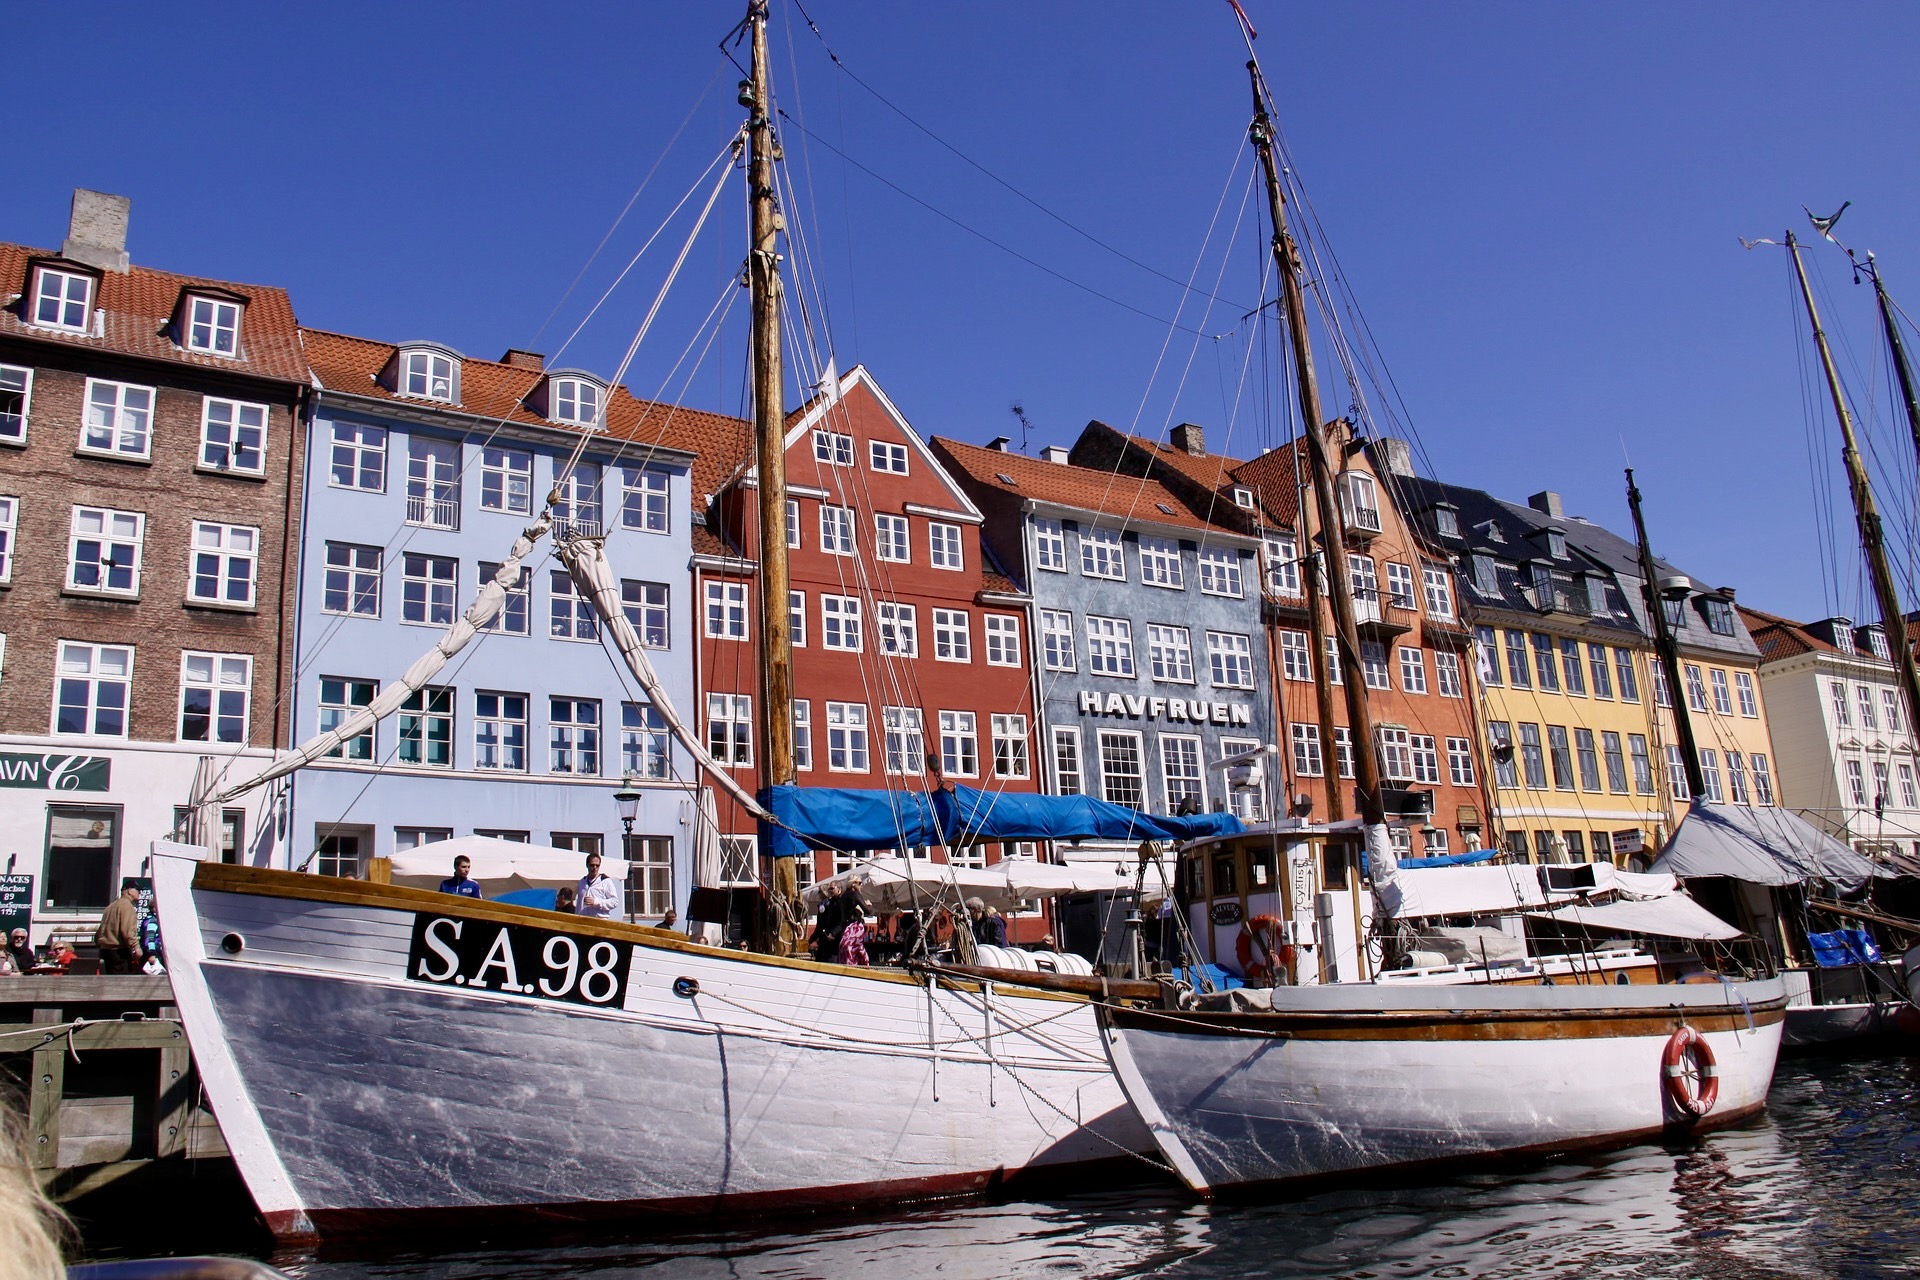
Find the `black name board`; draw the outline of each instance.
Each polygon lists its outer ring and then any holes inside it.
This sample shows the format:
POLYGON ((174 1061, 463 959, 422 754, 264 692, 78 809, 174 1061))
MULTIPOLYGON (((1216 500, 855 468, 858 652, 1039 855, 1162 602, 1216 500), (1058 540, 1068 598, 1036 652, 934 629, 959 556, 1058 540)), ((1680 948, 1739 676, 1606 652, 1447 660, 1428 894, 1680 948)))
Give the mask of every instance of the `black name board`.
POLYGON ((407 973, 410 979, 431 984, 499 992, 603 1008, 623 1005, 632 955, 631 945, 534 927, 426 913, 415 913, 407 973))
POLYGON ((15 928, 31 930, 34 878, 30 875, 0 875, 0 939, 4 939, 15 928))

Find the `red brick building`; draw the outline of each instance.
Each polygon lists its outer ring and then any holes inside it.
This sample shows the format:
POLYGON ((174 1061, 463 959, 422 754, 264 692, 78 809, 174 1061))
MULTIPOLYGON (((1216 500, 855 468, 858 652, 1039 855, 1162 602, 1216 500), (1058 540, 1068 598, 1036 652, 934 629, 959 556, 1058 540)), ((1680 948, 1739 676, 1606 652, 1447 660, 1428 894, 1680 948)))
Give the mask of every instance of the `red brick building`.
MULTIPOLYGON (((310 376, 286 292, 129 265, 126 251, 127 201, 80 190, 67 240, 59 252, 0 243, 0 729, 0 827, 16 871, 35 875, 36 927, 89 920, 116 894, 121 876, 139 874, 151 840, 170 834, 202 756, 244 778, 289 734, 291 536, 297 518, 300 435, 296 422, 310 376)), ((264 862, 278 839, 272 793, 227 811, 226 856, 264 862)))

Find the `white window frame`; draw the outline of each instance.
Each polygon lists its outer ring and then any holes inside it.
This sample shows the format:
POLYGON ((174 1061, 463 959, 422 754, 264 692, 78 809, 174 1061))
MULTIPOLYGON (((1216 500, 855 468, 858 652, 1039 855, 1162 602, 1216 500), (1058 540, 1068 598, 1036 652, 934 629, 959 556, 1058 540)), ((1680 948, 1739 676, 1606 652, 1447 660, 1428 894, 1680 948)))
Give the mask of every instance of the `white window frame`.
POLYGON ((1203 546, 1199 549, 1198 558, 1202 594, 1238 599, 1244 597, 1244 586, 1239 554, 1235 549, 1203 546))
MULTIPOLYGON (((655 467, 622 467, 621 527, 639 531, 664 535, 670 534, 672 517, 672 473, 655 467)), ((788 513, 790 530, 793 524, 794 504, 790 499, 788 513)))
MULTIPOLYGON (((1902 697, 1899 690, 1884 688, 1881 691, 1883 721, 1888 732, 1897 734, 1903 731, 1904 716, 1902 708, 1902 697)), ((1747 710, 1751 703, 1751 688, 1742 690, 1742 714, 1749 716, 1756 715, 1757 711, 1747 710)), ((1737 676, 1743 676, 1747 673, 1736 673, 1737 676)))
POLYGON ((1206 634, 1210 679, 1215 688, 1251 690, 1254 686, 1254 667, 1251 637, 1245 634, 1208 630, 1206 634))
POLYGON ((1325 761, 1318 725, 1296 720, 1291 723, 1291 741, 1294 772, 1296 777, 1325 777, 1325 761))
POLYGON ((807 618, 806 593, 800 590, 790 589, 788 607, 789 635, 789 643, 792 648, 807 648, 807 618))
POLYGON ((49 266, 41 266, 36 269, 30 323, 36 327, 85 334, 92 329, 96 280, 93 276, 49 266), (75 284, 80 286, 78 299, 74 295, 75 284), (75 306, 78 310, 77 320, 71 317, 75 306))
POLYGON ((479 495, 480 510, 516 515, 528 515, 531 511, 533 480, 533 460, 531 452, 493 445, 484 445, 480 451, 481 471, 479 495))
POLYGON ((798 500, 789 498, 786 503, 786 536, 789 549, 800 549, 802 545, 802 532, 800 526, 800 505, 798 500))
POLYGON ((343 616, 376 618, 380 616, 383 569, 383 548, 343 542, 328 541, 324 543, 321 612, 343 616), (336 575, 339 581, 343 607, 332 608, 327 601, 334 592, 336 575), (364 553, 371 553, 372 565, 364 564, 364 553), (364 600, 370 600, 372 607, 364 609, 358 606, 364 600), (367 578, 371 580, 371 592, 365 590, 367 578))
POLYGON ((17 533, 21 499, 10 495, 0 495, 0 584, 10 583, 14 558, 17 552, 17 533))
POLYGON ((1357 621, 1378 621, 1381 617, 1380 591, 1375 563, 1370 556, 1350 552, 1347 557, 1352 607, 1357 621))
POLYGON ((858 597, 822 593, 819 598, 821 618, 821 646, 824 650, 857 653, 863 651, 863 628, 862 603, 858 597))
POLYGON ((982 615, 985 652, 988 666, 1017 667, 1021 665, 1020 624, 1018 615, 987 613, 982 615))
POLYGON ((1134 679, 1135 671, 1130 620, 1088 614, 1085 618, 1085 630, 1089 648, 1089 674, 1134 679))
POLYGON ((1281 628, 1279 635, 1283 680, 1310 683, 1313 679, 1313 665, 1310 638, 1306 633, 1281 628))
MULTIPOLYGON (((621 710, 620 757, 622 773, 648 779, 665 780, 671 777, 671 733, 664 715, 651 701, 643 699, 638 701, 623 701, 621 710)), ((796 726, 803 720, 800 710, 805 704, 796 702, 796 726)), ((796 727, 796 746, 799 735, 796 727)))
MULTIPOLYGON (((1756 691, 1752 675, 1748 672, 1741 671, 1734 674, 1735 685, 1740 714, 1746 718, 1757 718, 1759 714, 1756 691)), ((1890 715, 1897 705, 1897 701, 1887 703, 1890 715)), ((1898 697, 1893 691, 1888 691, 1889 697, 1898 697)))
POLYGON ((457 691, 451 686, 424 685, 409 694, 395 714, 396 732, 395 762, 405 767, 451 771, 455 765, 455 743, 457 691), (431 759, 432 749, 436 743, 445 743, 445 762, 436 762, 431 759))
MULTIPOLYGON (((356 677, 331 677, 319 676, 316 704, 318 711, 317 727, 322 732, 329 732, 370 704, 379 694, 379 681, 356 677), (329 699, 327 687, 329 683, 340 685, 338 698, 329 699), (364 687, 366 694, 365 701, 355 697, 355 687, 364 687)), ((369 762, 377 757, 377 721, 355 736, 345 740, 328 752, 324 758, 369 762)))
POLYGON ((1298 598, 1303 595, 1297 537, 1290 532, 1269 535, 1263 540, 1267 558, 1266 579, 1268 590, 1274 595, 1290 598, 1298 598))
POLYGON ((876 472, 899 475, 909 475, 909 460, 907 447, 903 444, 878 440, 869 440, 869 468, 876 472))
POLYGON ((458 615, 459 591, 458 583, 459 573, 457 558, 404 551, 402 565, 402 592, 400 621, 404 624, 444 627, 451 626, 458 615))
POLYGON ((1726 671, 1720 668, 1710 668, 1709 673, 1710 690, 1714 706, 1717 713, 1724 716, 1732 716, 1734 711, 1732 698, 1726 671))
POLYGON ((573 642, 597 643, 599 638, 599 620, 592 599, 580 591, 569 572, 564 569, 550 570, 550 601, 548 638, 573 642))
POLYGON ((964 571, 964 547, 960 526, 948 522, 932 521, 929 525, 929 554, 932 567, 947 571, 964 571))
POLYGON ((1401 690, 1406 693, 1424 695, 1429 692, 1423 650, 1412 646, 1400 646, 1398 650, 1401 690))
POLYGON ((69 545, 67 559, 66 588, 72 591, 125 598, 137 598, 140 592, 145 522, 144 513, 75 505, 71 510, 69 545), (94 544, 97 548, 91 565, 101 581, 87 584, 80 580, 82 543, 94 544), (113 550, 119 548, 131 548, 130 564, 113 564, 113 550), (113 571, 124 567, 128 575, 128 585, 116 587, 110 584, 113 571), (83 529, 89 519, 98 521, 98 529, 83 529), (131 533, 117 526, 124 521, 132 521, 131 533))
POLYGON ((30 419, 34 370, 30 368, 0 363, 0 444, 24 446, 27 442, 27 436, 30 419), (18 396, 18 409, 5 407, 4 397, 18 396))
POLYGON ((1449 782, 1456 787, 1470 788, 1476 785, 1476 767, 1471 739, 1463 737, 1445 737, 1445 747, 1447 758, 1449 782))
POLYGON ((752 696, 743 694, 709 692, 707 696, 707 740, 709 752, 719 763, 732 768, 750 768, 753 764, 753 739, 752 696))
POLYGON ((977 713, 971 710, 942 710, 937 713, 943 776, 950 778, 971 778, 980 776, 980 757, 978 735, 977 713))
POLYGON ((870 773, 870 730, 867 704, 829 701, 825 704, 828 745, 828 771, 842 773, 870 773))
POLYGON ((1184 575, 1180 545, 1177 539, 1142 534, 1138 544, 1141 582, 1146 585, 1173 590, 1184 590, 1184 575))
POLYGON ((1435 672, 1435 685, 1440 697, 1459 699, 1464 697, 1462 665, 1458 653, 1436 650, 1434 654, 1435 672))
POLYGON ((1416 610, 1418 606, 1411 565, 1405 563, 1389 561, 1385 565, 1385 577, 1387 601, 1390 606, 1408 610, 1416 610))
POLYGON ((445 403, 459 403, 460 361, 445 353, 426 349, 416 348, 401 351, 399 357, 398 393, 405 396, 445 403))
POLYGON ((156 397, 154 387, 90 378, 86 381, 86 405, 77 452, 97 457, 150 460, 156 397))
POLYGON ((1441 779, 1439 746, 1436 737, 1432 735, 1414 734, 1410 737, 1413 779, 1416 784, 1439 785, 1441 779))
POLYGON ((992 713, 990 717, 994 761, 993 776, 997 779, 1029 779, 1031 774, 1028 719, 1024 714, 992 713))
POLYGON ((1188 627, 1160 624, 1149 624, 1145 630, 1149 651, 1149 671, 1154 681, 1187 684, 1196 684, 1190 635, 1188 627))
POLYGON ((883 769, 891 776, 919 776, 925 773, 925 749, 924 716, 920 707, 883 707, 884 752, 883 769))
POLYGON ((812 434, 813 454, 816 462, 838 467, 854 467, 853 435, 822 429, 813 429, 812 434))
POLYGON ((189 293, 183 346, 190 351, 232 358, 240 356, 240 333, 244 312, 243 306, 236 301, 189 293))
POLYGON ((1363 680, 1366 688, 1379 691, 1390 691, 1392 687, 1387 646, 1384 642, 1363 640, 1360 645, 1363 680))
POLYGON ((1042 609, 1039 614, 1041 632, 1043 665, 1047 671, 1077 672, 1077 647, 1076 632, 1071 611, 1042 609))
POLYGON ((877 601, 875 619, 879 653, 910 658, 919 656, 916 606, 889 601, 877 601))
POLYGON ((1083 526, 1079 531, 1081 576, 1103 580, 1126 581, 1124 538, 1118 530, 1083 526))
POLYGON ((1036 518, 1031 522, 1034 534, 1035 562, 1037 569, 1052 572, 1068 573, 1067 549, 1063 522, 1057 519, 1036 518))
POLYGON ((874 517, 875 531, 875 556, 877 560, 896 563, 911 563, 909 520, 905 516, 886 513, 876 513, 874 517))
POLYGON ((61 640, 58 645, 49 728, 51 736, 127 739, 130 735, 131 691, 137 654, 134 646, 61 640), (85 684, 84 702, 72 704, 81 708, 85 727, 77 731, 61 730, 60 719, 66 687, 71 681, 85 684), (99 731, 102 711, 118 712, 119 730, 99 731), (108 687, 118 687, 119 703, 116 709, 100 696, 108 687), (106 668, 110 658, 121 665, 117 672, 109 672, 106 668), (71 665, 75 660, 84 664, 77 668, 71 665))
POLYGON ((971 663, 971 631, 970 614, 965 610, 937 608, 932 609, 932 626, 935 659, 942 662, 971 663))
POLYGON ((663 650, 672 648, 671 584, 633 579, 621 579, 621 610, 634 630, 644 648, 663 650))
POLYGON ((1446 567, 1423 562, 1422 569, 1423 586, 1428 614, 1436 620, 1451 621, 1455 618, 1451 574, 1446 567))
POLYGON ((1384 780, 1410 782, 1414 780, 1412 736, 1407 728, 1401 726, 1381 725, 1375 731, 1377 754, 1381 776, 1384 780))
POLYGON ((1162 777, 1162 791, 1167 813, 1173 814, 1189 791, 1183 786, 1176 795, 1175 783, 1192 783, 1191 793, 1197 797, 1201 812, 1205 812, 1207 803, 1204 753, 1200 737, 1196 735, 1161 733, 1158 740, 1162 777))
POLYGON ((811 772, 813 768, 810 699, 793 699, 792 706, 793 760, 795 770, 811 772))
POLYGON ((707 638, 744 641, 748 638, 747 611, 747 584, 739 581, 720 579, 708 579, 705 584, 704 634, 707 638))
POLYGON ((850 557, 854 554, 854 508, 822 503, 819 514, 820 534, 820 549, 825 554, 850 557))
POLYGON ((550 389, 550 421, 593 429, 600 423, 603 402, 606 398, 603 388, 596 382, 590 379, 569 376, 552 378, 550 389))
POLYGON ((525 773, 528 769, 530 749, 530 695, 519 692, 488 690, 475 690, 473 768, 480 771, 525 773), (511 714, 513 703, 508 700, 518 700, 518 715, 511 714))
POLYGON ((330 424, 329 486, 353 491, 384 493, 387 474, 388 432, 384 427, 336 421, 330 424), (343 482, 341 478, 343 461, 350 480, 343 482), (373 484, 363 483, 370 469, 373 474, 373 484))
POLYGON ((187 582, 187 599, 195 603, 250 609, 257 605, 260 531, 256 527, 195 521, 192 526, 187 582), (210 572, 214 585, 214 595, 203 594, 198 588, 210 572), (243 584, 244 590, 238 599, 231 594, 235 583, 243 584))
POLYGON ((1100 796, 1107 801, 1127 807, 1142 808, 1146 802, 1147 778, 1143 736, 1139 731, 1102 728, 1096 731, 1096 744, 1099 756, 1101 779, 1100 796), (1135 772, 1128 772, 1111 768, 1108 748, 1110 743, 1117 748, 1130 749, 1135 772), (1116 798, 1114 782, 1131 780, 1136 794, 1131 802, 1124 798, 1116 798))
POLYGON ((200 468, 223 474, 264 476, 271 410, 264 404, 207 396, 203 400, 199 463, 200 468), (216 431, 224 432, 224 439, 217 438, 216 431), (251 466, 243 460, 251 456, 251 466))
POLYGON ((575 697, 568 695, 549 695, 549 773, 576 776, 599 776, 603 721, 600 699, 575 697), (584 719, 581 714, 582 709, 591 709, 584 719))
POLYGON ((1081 751, 1080 730, 1073 726, 1051 726, 1049 735, 1050 761, 1056 793, 1063 795, 1085 794, 1085 762, 1081 751), (1067 755, 1071 755, 1071 769, 1067 767, 1067 755))
MULTIPOLYGON (((414 526, 453 531, 459 528, 462 452, 461 442, 414 434, 408 439, 405 524, 414 526)), ((570 494, 577 489, 587 468, 594 464, 581 464, 566 487, 570 494)), ((564 518, 578 519, 578 515, 559 515, 564 518)))

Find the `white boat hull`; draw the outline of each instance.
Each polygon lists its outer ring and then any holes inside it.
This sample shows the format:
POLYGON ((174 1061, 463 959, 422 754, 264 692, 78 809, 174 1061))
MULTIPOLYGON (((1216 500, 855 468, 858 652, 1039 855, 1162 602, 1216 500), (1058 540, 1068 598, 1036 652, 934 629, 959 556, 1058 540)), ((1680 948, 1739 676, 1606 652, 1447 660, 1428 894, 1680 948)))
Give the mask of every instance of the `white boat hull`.
POLYGON ((560 1221, 655 1213, 776 1212, 981 1192, 1025 1172, 1126 1160, 1152 1143, 1109 1072, 1091 1006, 1083 1000, 912 981, 904 975, 765 958, 697 946, 670 934, 383 886, 208 866, 158 858, 156 888, 177 1000, 214 1109, 263 1216, 285 1241, 405 1229, 475 1211, 521 1211, 560 1221), (602 1008, 542 998, 531 981, 515 992, 425 981, 444 957, 420 946, 422 920, 445 942, 458 922, 484 937, 504 928, 562 931, 627 955, 623 995, 602 1008))
POLYGON ((1382 987, 1365 984, 1276 989, 1273 1012, 1207 1014, 1115 1011, 1108 1019, 1108 1049, 1118 1075, 1172 1165, 1197 1190, 1210 1193, 1340 1174, 1626 1142, 1677 1125, 1722 1125, 1763 1107, 1781 1040, 1783 987, 1774 981, 1731 985, 1582 987, 1382 987), (1718 1100, 1698 1121, 1677 1108, 1668 1094, 1662 1052, 1683 1020, 1702 1033, 1718 1064, 1718 1100))

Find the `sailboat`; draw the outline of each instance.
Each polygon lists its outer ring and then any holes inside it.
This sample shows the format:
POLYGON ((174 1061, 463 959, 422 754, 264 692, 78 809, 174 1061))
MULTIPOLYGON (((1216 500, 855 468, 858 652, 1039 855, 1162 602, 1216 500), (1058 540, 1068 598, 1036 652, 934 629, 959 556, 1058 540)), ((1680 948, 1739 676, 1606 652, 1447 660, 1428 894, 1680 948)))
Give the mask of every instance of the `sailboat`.
MULTIPOLYGON (((1121 1082, 1171 1165, 1198 1192, 1214 1194, 1342 1174, 1621 1143, 1667 1131, 1730 1123, 1764 1106, 1780 1042, 1785 993, 1777 977, 1762 980, 1529 982, 1494 982, 1492 965, 1442 981, 1378 982, 1372 947, 1384 948, 1397 917, 1527 910, 1606 925, 1638 915, 1639 930, 1725 934, 1701 911, 1656 883, 1611 876, 1603 886, 1594 867, 1401 868, 1389 843, 1380 774, 1370 749, 1356 750, 1359 820, 1315 830, 1298 826, 1191 844, 1183 850, 1183 885, 1204 924, 1235 921, 1270 900, 1277 914, 1253 937, 1270 986, 1194 992, 1157 1008, 1104 1007, 1105 1046, 1121 1082), (1349 910, 1357 938, 1337 946, 1349 910), (1244 896, 1257 886, 1272 896, 1259 903, 1244 896), (1371 903, 1357 887, 1363 875, 1371 877, 1371 903), (1568 874, 1591 877, 1584 896, 1568 874), (1301 957, 1324 942, 1312 965, 1301 957)), ((1343 545, 1303 300, 1302 272, 1274 150, 1270 98, 1256 58, 1248 62, 1255 108, 1250 135, 1265 174, 1277 272, 1325 552, 1343 545)), ((1344 662, 1358 663, 1355 617, 1339 574, 1329 574, 1333 624, 1344 662)), ((1345 685, 1350 732, 1357 745, 1374 741, 1363 681, 1345 685)))
MULTIPOLYGON (((208 1097, 259 1212, 283 1244, 525 1217, 550 1224, 655 1215, 782 1213, 984 1193, 1043 1174, 1084 1179, 1095 1166, 1145 1169, 1152 1142, 1115 1080, 1085 995, 1003 986, 991 972, 880 970, 708 946, 668 931, 387 884, 220 864, 198 846, 157 843, 153 878, 176 999, 208 1097)), ((753 53, 741 141, 751 199, 754 420, 759 441, 762 616, 769 638, 761 730, 771 787, 757 796, 738 786, 672 709, 621 606, 598 530, 554 520, 552 498, 454 628, 372 703, 278 761, 255 784, 309 763, 394 710, 488 624, 531 549, 546 535, 627 665, 682 745, 761 825, 791 897, 791 855, 805 852, 1077 838, 1176 840, 1240 829, 1229 813, 1159 818, 1090 799, 1000 795, 953 786, 916 792, 836 792, 794 785, 781 463, 780 282, 764 0, 752 0, 745 23, 753 53)), ((210 831, 229 792, 193 797, 200 832, 210 831)), ((1056 891, 1027 883, 1022 898, 1056 891)))

